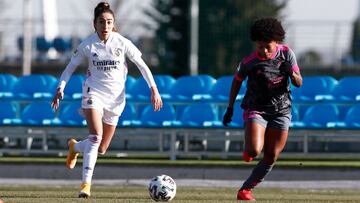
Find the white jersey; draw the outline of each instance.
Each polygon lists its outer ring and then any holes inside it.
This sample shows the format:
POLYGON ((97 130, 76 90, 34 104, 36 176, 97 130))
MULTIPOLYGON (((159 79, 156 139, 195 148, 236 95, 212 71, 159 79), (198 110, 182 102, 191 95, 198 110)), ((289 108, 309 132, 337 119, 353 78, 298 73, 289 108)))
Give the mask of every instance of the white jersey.
POLYGON ((127 57, 133 62, 134 62, 141 72, 149 87, 156 86, 152 75, 149 69, 141 57, 141 53, 130 40, 127 39, 116 32, 112 32, 105 44, 102 42, 96 32, 87 38, 82 42, 74 53, 69 64, 67 66, 61 76, 58 87, 65 89, 66 84, 77 67, 86 59, 88 59, 88 69, 85 84, 88 87, 93 91, 100 93, 105 93, 105 95, 110 95, 116 98, 124 94, 126 77, 128 72, 125 57, 127 57))

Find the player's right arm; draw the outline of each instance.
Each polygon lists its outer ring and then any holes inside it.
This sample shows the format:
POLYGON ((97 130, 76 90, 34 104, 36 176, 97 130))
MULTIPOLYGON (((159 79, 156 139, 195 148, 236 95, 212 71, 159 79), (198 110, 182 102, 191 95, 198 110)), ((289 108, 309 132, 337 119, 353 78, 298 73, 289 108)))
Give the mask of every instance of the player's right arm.
POLYGON ((237 96, 241 87, 243 81, 246 76, 245 75, 245 70, 242 64, 241 62, 236 72, 232 81, 232 83, 229 95, 229 101, 227 109, 225 114, 223 118, 223 122, 224 126, 227 126, 232 120, 234 104, 237 96))
POLYGON ((153 106, 154 111, 158 111, 162 108, 163 104, 160 94, 158 90, 152 74, 149 68, 144 61, 141 56, 141 52, 137 49, 135 45, 128 40, 124 40, 125 44, 126 56, 137 66, 148 85, 150 89, 151 93, 151 102, 153 106))
POLYGON ((82 62, 84 60, 85 56, 82 49, 79 45, 79 48, 74 52, 72 57, 69 63, 66 67, 61 76, 59 80, 59 83, 55 94, 51 104, 52 108, 55 109, 55 110, 59 108, 60 99, 61 100, 62 100, 64 96, 64 89, 71 76, 76 69, 82 62))
POLYGON ((286 75, 290 77, 291 81, 291 82, 295 87, 299 87, 302 86, 302 77, 300 71, 300 69, 297 63, 296 57, 294 53, 291 49, 289 49, 286 61, 284 62, 285 64, 280 66, 280 68, 285 69, 286 75))
POLYGON ((238 78, 235 76, 232 82, 231 89, 229 95, 229 101, 228 106, 229 108, 233 108, 235 101, 241 87, 243 80, 238 78))

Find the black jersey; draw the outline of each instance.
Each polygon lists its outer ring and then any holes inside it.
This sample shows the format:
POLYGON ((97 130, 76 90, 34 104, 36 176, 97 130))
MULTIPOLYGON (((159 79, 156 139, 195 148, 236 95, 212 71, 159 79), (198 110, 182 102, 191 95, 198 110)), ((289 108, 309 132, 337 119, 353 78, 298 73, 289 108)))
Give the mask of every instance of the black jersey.
POLYGON ((284 75, 280 72, 279 68, 282 63, 287 62, 292 66, 293 71, 299 72, 299 68, 297 64, 294 52, 285 45, 281 45, 279 44, 276 51, 270 59, 265 59, 260 57, 257 52, 252 53, 251 55, 243 59, 238 67, 235 78, 242 81, 247 78, 247 90, 241 105, 242 108, 252 110, 261 111, 268 114, 289 113, 291 110, 290 88, 289 77, 284 75))

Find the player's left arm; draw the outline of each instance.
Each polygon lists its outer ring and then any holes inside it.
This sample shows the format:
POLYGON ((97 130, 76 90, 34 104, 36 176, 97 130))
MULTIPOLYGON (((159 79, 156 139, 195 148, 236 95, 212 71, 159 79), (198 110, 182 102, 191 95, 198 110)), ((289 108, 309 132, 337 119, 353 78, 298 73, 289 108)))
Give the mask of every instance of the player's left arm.
POLYGON ((158 90, 152 74, 150 70, 146 64, 140 56, 137 56, 131 59, 136 65, 139 69, 142 74, 142 75, 147 82, 150 88, 151 94, 151 101, 153 105, 154 109, 154 111, 159 111, 162 107, 163 104, 162 101, 160 94, 158 90))
POLYGON ((302 86, 302 77, 300 71, 300 69, 297 63, 296 57, 293 51, 290 49, 288 53, 288 60, 290 64, 291 70, 289 76, 291 80, 291 82, 295 87, 299 87, 302 86))
POLYGON ((299 87, 302 86, 302 77, 300 72, 293 71, 292 75, 290 75, 291 82, 295 87, 299 87))
POLYGON ((137 66, 148 85, 150 89, 151 93, 151 103, 152 101, 154 111, 158 111, 162 108, 163 104, 161 97, 152 74, 149 68, 144 61, 141 56, 141 52, 131 43, 129 41, 126 45, 126 54, 129 59, 137 66))

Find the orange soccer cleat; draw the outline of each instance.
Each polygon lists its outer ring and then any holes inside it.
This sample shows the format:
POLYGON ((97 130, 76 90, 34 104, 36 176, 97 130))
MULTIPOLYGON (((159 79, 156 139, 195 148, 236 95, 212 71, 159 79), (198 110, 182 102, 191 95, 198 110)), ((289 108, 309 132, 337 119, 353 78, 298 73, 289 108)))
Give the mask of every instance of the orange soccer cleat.
POLYGON ((89 198, 90 196, 90 191, 91 185, 88 183, 83 183, 81 186, 81 190, 79 194, 79 198, 89 198))
POLYGON ((72 169, 75 167, 78 155, 79 155, 79 153, 75 151, 74 147, 77 142, 75 139, 70 139, 68 142, 69 150, 67 155, 67 159, 66 164, 67 168, 72 169))

